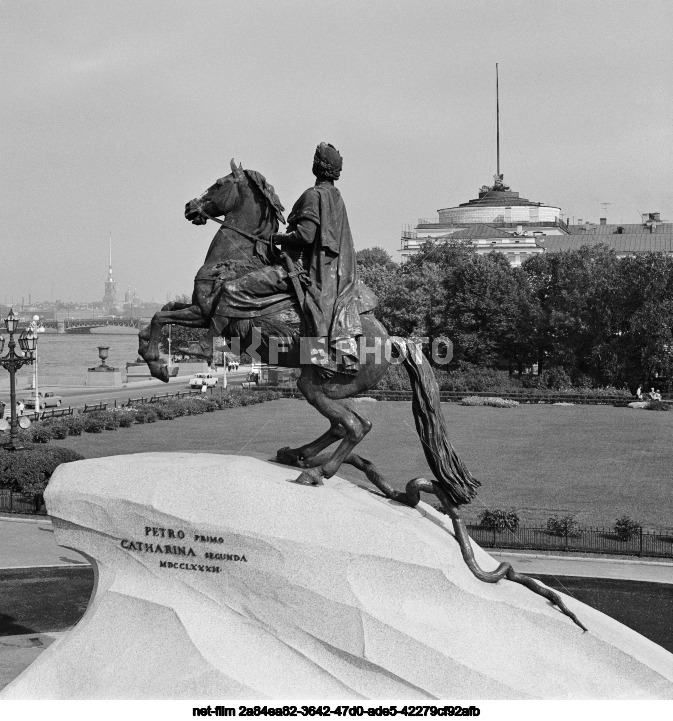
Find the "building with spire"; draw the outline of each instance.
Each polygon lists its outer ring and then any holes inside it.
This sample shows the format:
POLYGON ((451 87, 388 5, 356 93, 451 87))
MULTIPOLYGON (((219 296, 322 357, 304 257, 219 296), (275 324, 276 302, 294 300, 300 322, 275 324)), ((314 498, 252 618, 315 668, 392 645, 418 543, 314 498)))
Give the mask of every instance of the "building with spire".
POLYGON ((113 278, 112 263, 112 247, 111 234, 110 232, 109 245, 109 263, 108 276, 105 282, 105 289, 102 301, 107 312, 110 313, 113 308, 116 308, 117 302, 117 297, 116 282, 113 278))
POLYGON ((419 219, 415 225, 403 231, 400 253, 403 262, 419 251, 424 244, 460 240, 473 243, 477 253, 502 252, 513 266, 518 266, 531 255, 544 252, 544 237, 551 235, 568 235, 568 226, 561 218, 561 209, 557 206, 531 201, 522 197, 505 184, 503 175, 500 170, 500 146, 498 68, 496 63, 496 106, 497 128, 496 132, 497 168, 493 185, 482 185, 477 197, 455 206, 439 209, 437 219, 419 219))

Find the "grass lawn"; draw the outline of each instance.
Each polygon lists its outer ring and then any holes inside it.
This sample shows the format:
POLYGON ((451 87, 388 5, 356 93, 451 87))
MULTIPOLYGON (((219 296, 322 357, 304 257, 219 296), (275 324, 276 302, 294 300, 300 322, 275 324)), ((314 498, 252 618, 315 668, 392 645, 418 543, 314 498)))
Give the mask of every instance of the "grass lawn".
MULTIPOLYGON (((625 513, 651 530, 673 530, 672 467, 673 413, 652 412, 606 406, 524 405, 511 409, 443 404, 452 443, 482 485, 478 497, 464 512, 465 519, 474 519, 482 508, 516 508, 525 523, 546 522, 547 516, 574 513, 582 525, 611 526, 616 518, 625 513)), ((287 399, 124 429, 69 438, 51 443, 70 447, 89 457, 156 451, 201 451, 245 455, 272 461, 278 447, 298 446, 320 435, 329 424, 304 401, 287 399)), ((373 461, 396 487, 401 488, 413 477, 430 475, 414 425, 410 402, 359 402, 356 407, 373 421, 373 428, 357 452, 373 461)), ((344 465, 338 475, 366 484, 359 471, 344 465)))

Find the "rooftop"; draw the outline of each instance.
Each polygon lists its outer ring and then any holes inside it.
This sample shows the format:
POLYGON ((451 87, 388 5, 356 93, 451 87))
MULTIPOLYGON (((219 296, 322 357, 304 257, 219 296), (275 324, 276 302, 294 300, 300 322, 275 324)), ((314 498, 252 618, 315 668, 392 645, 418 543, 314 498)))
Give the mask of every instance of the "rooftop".
POLYGON ((649 234, 665 235, 673 233, 673 223, 665 222, 658 222, 651 225, 643 223, 615 224, 603 224, 585 223, 577 225, 568 225, 568 230, 571 235, 607 235, 620 234, 620 229, 622 234, 630 235, 633 234, 649 234))
POLYGON ((543 206, 543 203, 534 202, 520 196, 518 192, 514 192, 510 190, 503 191, 490 188, 487 190, 482 189, 478 198, 469 200, 468 202, 459 204, 457 207, 489 206, 503 207, 514 206, 543 206))
POLYGON ((619 254, 654 252, 673 253, 673 228, 665 232, 642 232, 642 226, 637 225, 639 232, 626 232, 622 234, 589 233, 547 236, 540 240, 539 245, 550 252, 560 252, 566 250, 576 250, 583 246, 596 246, 600 244, 607 245, 619 254))
MULTIPOLYGON (((480 190, 478 198, 472 199, 465 203, 461 203, 458 207, 489 206, 489 207, 526 206, 543 206, 544 204, 531 201, 525 198, 521 198, 518 192, 512 191, 509 186, 504 183, 502 174, 494 176, 494 184, 491 186, 484 185, 480 190)), ((447 210, 450 208, 440 209, 447 210)))

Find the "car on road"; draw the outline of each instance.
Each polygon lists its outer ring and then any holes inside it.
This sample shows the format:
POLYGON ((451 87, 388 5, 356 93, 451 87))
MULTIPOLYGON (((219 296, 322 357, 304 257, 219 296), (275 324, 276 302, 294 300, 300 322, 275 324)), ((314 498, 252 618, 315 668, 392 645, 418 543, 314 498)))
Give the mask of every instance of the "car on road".
POLYGON ((217 385, 218 379, 216 376, 210 373, 197 373, 190 379, 189 383, 190 387, 195 388, 199 388, 203 386, 210 387, 217 385))
MULTIPOLYGON (((40 408, 56 407, 62 405, 62 398, 56 395, 52 392, 38 392, 40 408)), ((26 408, 35 408, 35 397, 33 396, 23 399, 23 402, 26 408)))

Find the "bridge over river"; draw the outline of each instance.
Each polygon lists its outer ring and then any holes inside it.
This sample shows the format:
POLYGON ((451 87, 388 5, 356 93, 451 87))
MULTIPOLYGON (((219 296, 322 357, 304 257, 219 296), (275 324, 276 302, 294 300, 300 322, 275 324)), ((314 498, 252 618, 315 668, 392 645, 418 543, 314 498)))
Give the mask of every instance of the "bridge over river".
POLYGON ((83 334, 90 333, 93 328, 97 328, 109 326, 125 327, 138 329, 144 327, 151 319, 124 317, 101 317, 103 318, 82 319, 44 320, 43 324, 45 328, 51 328, 56 329, 57 333, 76 334, 74 333, 83 334))

